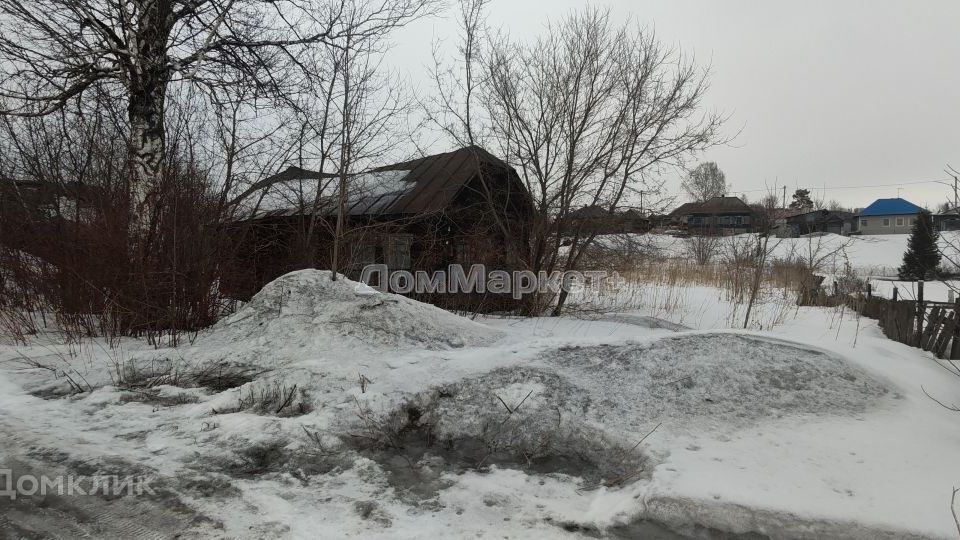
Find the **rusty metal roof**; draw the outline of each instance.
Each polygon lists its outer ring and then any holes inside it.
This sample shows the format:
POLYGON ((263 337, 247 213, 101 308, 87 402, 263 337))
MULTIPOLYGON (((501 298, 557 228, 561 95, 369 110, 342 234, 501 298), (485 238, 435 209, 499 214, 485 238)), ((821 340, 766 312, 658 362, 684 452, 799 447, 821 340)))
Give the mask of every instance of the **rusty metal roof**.
MULTIPOLYGON (((441 211, 451 203, 461 189, 482 171, 512 171, 507 164, 478 146, 469 146, 457 150, 372 169, 368 172, 349 176, 347 209, 348 215, 388 215, 421 214, 441 211)), ((336 213, 337 175, 292 167, 257 183, 233 200, 255 210, 255 218, 309 213, 315 200, 319 201, 318 211, 324 214, 336 213)))
POLYGON ((416 214, 440 211, 450 204, 460 189, 474 178, 483 170, 490 167, 502 170, 510 170, 508 165, 479 146, 467 146, 454 151, 430 156, 376 169, 374 171, 391 170, 409 170, 406 180, 415 186, 384 213, 401 214, 416 214))

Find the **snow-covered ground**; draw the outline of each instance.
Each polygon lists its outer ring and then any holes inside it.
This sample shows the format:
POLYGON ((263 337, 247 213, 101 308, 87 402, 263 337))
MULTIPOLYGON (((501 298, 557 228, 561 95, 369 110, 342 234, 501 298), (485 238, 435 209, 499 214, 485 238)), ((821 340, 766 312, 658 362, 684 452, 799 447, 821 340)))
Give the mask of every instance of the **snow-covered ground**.
MULTIPOLYGON (((827 286, 833 276, 851 275, 870 281, 875 295, 890 298, 894 287, 899 289, 898 298, 915 299, 917 294, 916 282, 897 281, 897 273, 907 246, 908 235, 843 236, 834 234, 824 234, 798 238, 770 239, 771 260, 800 259, 809 267, 815 268, 815 273, 828 276, 827 286)), ((600 244, 630 252, 628 246, 651 255, 692 262, 694 257, 687 239, 661 234, 622 234, 599 237, 600 244)), ((955 263, 960 262, 960 230, 941 233, 940 242, 943 268, 956 273, 955 263)), ((946 302, 950 300, 950 291, 954 291, 954 298, 960 297, 960 280, 933 280, 925 283, 924 296, 926 301, 946 302)), ((733 244, 752 242, 753 234, 716 238, 714 262, 722 265, 733 244)))
MULTIPOLYGON (((888 235, 844 236, 833 234, 826 234, 794 238, 771 238, 772 258, 787 259, 793 257, 808 259, 823 259, 821 271, 828 273, 843 273, 846 263, 861 276, 891 277, 896 275, 906 249, 909 234, 888 235)), ((660 234, 611 236, 631 236, 638 245, 648 245, 664 256, 687 259, 691 257, 686 239, 660 234)), ((960 231, 941 232, 940 242, 941 252, 948 254, 951 261, 960 261, 960 231)), ((717 249, 722 253, 725 245, 731 242, 742 241, 750 235, 740 235, 733 237, 719 237, 717 249)), ((950 267, 950 262, 945 259, 944 264, 950 267)), ((612 237, 609 242, 615 241, 612 237)))
POLYGON ((590 318, 485 318, 474 322, 401 297, 377 294, 346 280, 331 282, 325 273, 302 270, 269 285, 246 306, 184 347, 156 350, 130 339, 114 350, 91 342, 81 347, 41 337, 25 346, 0 346, 0 466, 21 474, 150 474, 159 495, 138 497, 0 497, 0 534, 28 536, 50 530, 95 536, 347 538, 578 537, 669 538, 751 532, 773 537, 942 538, 957 534, 950 510, 951 486, 960 483, 960 415, 938 406, 925 392, 947 403, 960 402, 960 384, 926 353, 885 339, 874 322, 837 309, 789 307, 771 297, 758 307, 756 331, 734 330, 741 318, 717 288, 690 287, 627 312, 592 313, 590 318), (91 391, 70 394, 64 374, 91 391))

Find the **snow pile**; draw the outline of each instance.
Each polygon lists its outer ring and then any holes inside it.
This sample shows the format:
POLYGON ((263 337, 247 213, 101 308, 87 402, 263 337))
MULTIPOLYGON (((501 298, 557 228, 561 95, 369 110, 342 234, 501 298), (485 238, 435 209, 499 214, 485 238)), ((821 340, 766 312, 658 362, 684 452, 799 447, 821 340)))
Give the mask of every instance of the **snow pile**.
POLYGON ((602 483, 634 480, 642 474, 648 459, 642 452, 587 421, 582 413, 590 402, 590 396, 559 374, 533 368, 514 367, 494 370, 478 376, 431 388, 407 400, 381 418, 371 419, 362 414, 343 427, 340 439, 381 464, 391 485, 405 494, 436 497, 444 472, 461 473, 467 470, 486 470, 491 467, 544 474, 558 473, 568 475, 583 486, 599 487, 602 483), (411 477, 411 465, 417 474, 411 477))
POLYGON ((699 423, 721 423, 726 427, 753 423, 761 418, 801 414, 856 414, 889 391, 883 384, 838 357, 777 341, 733 334, 693 334, 658 340, 648 344, 607 345, 563 348, 546 354, 544 361, 557 367, 593 398, 583 412, 608 426, 611 422, 688 421, 699 423))
POLYGON ((377 292, 364 285, 341 276, 333 282, 329 271, 308 269, 289 273, 269 283, 236 313, 214 326, 212 332, 204 341, 239 342, 314 350, 347 349, 358 346, 379 349, 417 348, 442 349, 489 344, 500 337, 499 332, 436 307, 397 295, 377 292))

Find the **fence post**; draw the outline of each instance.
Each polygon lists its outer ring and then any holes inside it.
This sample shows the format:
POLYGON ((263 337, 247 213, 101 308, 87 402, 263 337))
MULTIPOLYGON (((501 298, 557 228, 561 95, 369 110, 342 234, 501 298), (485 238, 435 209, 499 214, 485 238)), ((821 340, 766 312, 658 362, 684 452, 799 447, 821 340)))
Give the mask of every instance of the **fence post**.
POLYGON ((898 300, 898 289, 895 285, 892 292, 892 301, 895 302, 898 300))
POLYGON ((917 280, 917 303, 916 321, 916 343, 918 347, 920 344, 923 330, 925 313, 924 298, 924 280, 917 280))
POLYGON ((956 323, 953 328, 951 345, 949 354, 946 358, 952 359, 956 359, 960 353, 960 299, 958 299, 954 305, 954 311, 956 319, 956 323))
POLYGON ((871 283, 867 283, 866 290, 868 299, 872 297, 872 285, 871 283))

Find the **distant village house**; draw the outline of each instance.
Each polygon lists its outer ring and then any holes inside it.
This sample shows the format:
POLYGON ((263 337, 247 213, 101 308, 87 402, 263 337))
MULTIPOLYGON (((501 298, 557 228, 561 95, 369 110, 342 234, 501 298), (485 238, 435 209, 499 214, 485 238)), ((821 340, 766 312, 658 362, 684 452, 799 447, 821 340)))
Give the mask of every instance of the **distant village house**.
POLYGON ((753 231, 757 220, 757 214, 755 210, 738 197, 715 197, 701 203, 686 203, 680 206, 669 215, 671 222, 694 234, 739 234, 753 231))
POLYGON ((891 198, 887 199, 879 199, 859 212, 856 232, 863 235, 896 234, 910 234, 917 215, 923 208, 901 198, 891 198))

